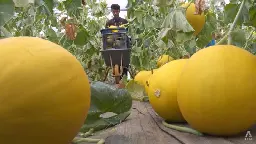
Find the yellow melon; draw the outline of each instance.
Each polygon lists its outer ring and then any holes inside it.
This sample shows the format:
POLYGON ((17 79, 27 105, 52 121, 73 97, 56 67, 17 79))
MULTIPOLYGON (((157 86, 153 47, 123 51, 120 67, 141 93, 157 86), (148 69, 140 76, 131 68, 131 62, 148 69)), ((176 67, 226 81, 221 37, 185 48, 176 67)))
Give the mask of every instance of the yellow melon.
POLYGON ((175 60, 167 63, 161 67, 150 77, 149 84, 148 92, 149 100, 150 103, 157 114, 164 119, 171 122, 183 122, 185 121, 179 109, 177 101, 177 87, 180 77, 183 68, 187 62, 187 59, 178 59, 180 60, 175 60))
POLYGON ((144 81, 148 78, 151 73, 150 71, 146 71, 144 70, 139 72, 135 75, 134 80, 135 82, 143 86, 144 86, 144 81))
MULTIPOLYGON (((193 4, 192 2, 188 8, 187 8, 186 13, 186 17, 188 21, 193 28, 195 30, 194 35, 198 35, 199 31, 200 33, 203 28, 205 24, 205 18, 206 20, 204 13, 201 13, 201 15, 196 15, 194 14, 196 10, 194 2, 193 4)), ((181 7, 187 7, 188 5, 190 3, 186 3, 181 5, 183 6, 181 7)))
POLYGON ((114 33, 119 31, 115 28, 119 28, 116 26, 112 25, 108 28, 112 29, 110 28, 115 29, 111 31, 114 32, 114 33))
POLYGON ((210 134, 223 136, 234 135, 247 130, 250 127, 255 124, 256 120, 255 112, 256 108, 256 93, 255 89, 256 83, 256 57, 247 51, 232 45, 215 45, 199 51, 190 58, 182 74, 177 92, 178 94, 178 103, 183 116, 192 127, 201 132, 210 134))
MULTIPOLYGON (((143 86, 145 85, 147 80, 150 76, 152 73, 152 71, 149 71, 143 70, 139 72, 135 75, 134 80, 135 82, 143 86)), ((153 72, 155 71, 154 69, 153 72)))
POLYGON ((0 39, 0 55, 1 59, 0 66, 0 83, 1 87, 0 92, 0 99, 1 103, 0 108, 0 128, 0 144, 69 144, 79 131, 85 120, 90 106, 90 86, 87 76, 78 60, 70 53, 60 46, 49 41, 34 37, 11 37, 11 38, 0 39))
POLYGON ((134 81, 142 86, 144 86, 145 93, 147 94, 148 86, 147 87, 147 82, 150 77, 157 69, 154 69, 151 71, 152 70, 148 71, 144 70, 137 73, 134 78, 134 81))
POLYGON ((125 24, 123 24, 118 27, 125 28, 126 27, 125 24))

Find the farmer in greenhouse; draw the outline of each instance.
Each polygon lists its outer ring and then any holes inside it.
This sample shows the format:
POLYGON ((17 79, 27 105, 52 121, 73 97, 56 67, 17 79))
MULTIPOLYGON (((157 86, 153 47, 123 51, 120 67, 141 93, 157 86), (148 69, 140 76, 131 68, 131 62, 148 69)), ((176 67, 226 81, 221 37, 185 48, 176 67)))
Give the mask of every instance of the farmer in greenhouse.
POLYGON ((127 24, 128 22, 126 19, 122 18, 119 16, 120 10, 120 6, 117 4, 112 4, 111 7, 111 11, 114 17, 108 21, 107 22, 105 27, 107 28, 112 25, 117 26, 124 25, 122 24, 127 24))
MULTIPOLYGON (((126 24, 129 22, 126 19, 122 18, 119 16, 120 10, 120 6, 117 4, 112 4, 111 7, 111 11, 114 17, 112 19, 108 20, 105 26, 107 28, 111 26, 120 26, 124 24, 126 24)), ((128 72, 128 68, 126 68, 130 66, 126 66, 123 68, 123 72, 121 77, 123 77, 125 74, 127 77, 128 72)), ((129 39, 127 39, 127 43, 129 43, 129 39)))

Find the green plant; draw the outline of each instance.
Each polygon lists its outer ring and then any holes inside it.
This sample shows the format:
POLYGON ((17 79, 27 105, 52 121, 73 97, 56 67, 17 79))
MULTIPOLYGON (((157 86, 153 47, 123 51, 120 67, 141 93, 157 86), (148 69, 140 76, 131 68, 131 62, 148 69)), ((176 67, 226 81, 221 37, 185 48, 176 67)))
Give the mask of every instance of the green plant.
MULTIPOLYGON (((132 38, 131 68, 137 71, 155 69, 157 60, 162 54, 167 54, 177 59, 185 55, 192 55, 197 51, 204 48, 209 43, 212 38, 212 32, 216 33, 216 41, 220 44, 232 44, 245 49, 256 55, 256 4, 254 0, 230 0, 229 4, 222 3, 218 5, 219 1, 211 0, 204 12, 206 16, 206 22, 202 31, 196 36, 193 35, 194 30, 186 19, 185 14, 186 8, 181 8, 179 1, 169 0, 128 0, 127 11, 128 26, 129 34, 132 38)), ((73 54, 83 65, 85 70, 91 81, 96 81, 104 79, 106 67, 100 52, 102 48, 102 43, 100 30, 104 28, 109 12, 105 1, 96 2, 96 0, 85 1, 73 0, 12 0, 0 0, 0 39, 13 36, 27 36, 40 37, 49 40, 62 46, 73 54), (74 29, 67 27, 70 23, 74 29)), ((139 95, 144 98, 141 87, 135 92, 130 89, 135 85, 131 85, 127 87, 132 96, 139 95)), ((190 0, 189 2, 195 2, 195 0, 190 0)), ((82 139, 75 139, 78 142, 82 139)), ((102 142, 102 140, 92 140, 97 141, 102 142)))
MULTIPOLYGON (((229 43, 242 47, 255 54, 256 50, 255 37, 253 34, 255 31, 256 16, 255 3, 253 0, 246 0, 242 1, 236 0, 231 0, 229 4, 224 4, 216 6, 217 1, 210 1, 209 7, 205 10, 206 20, 204 28, 196 37, 192 35, 194 30, 187 21, 184 14, 185 9, 180 7, 181 4, 177 1, 157 0, 128 0, 127 10, 127 18, 129 22, 128 28, 133 44, 131 58, 131 63, 132 69, 139 71, 143 69, 151 69, 155 68, 157 59, 161 54, 168 54, 177 59, 184 55, 190 54, 191 55, 200 49, 204 48, 211 39, 211 33, 215 32, 218 36, 216 40, 220 44, 227 44, 227 39, 229 36, 229 43)), ((91 80, 103 80, 106 68, 102 57, 100 51, 102 47, 102 43, 100 31, 105 25, 109 12, 105 1, 96 2, 96 0, 89 1, 84 5, 79 1, 65 0, 61 1, 53 0, 37 0, 33 3, 27 4, 18 4, 11 1, 0 0, 0 16, 0 23, 1 37, 18 36, 36 36, 45 38, 61 45, 74 54, 84 66, 88 75, 91 80), (66 37, 64 27, 61 23, 61 17, 67 17, 65 23, 74 23, 77 27, 75 40, 70 40, 66 37)))

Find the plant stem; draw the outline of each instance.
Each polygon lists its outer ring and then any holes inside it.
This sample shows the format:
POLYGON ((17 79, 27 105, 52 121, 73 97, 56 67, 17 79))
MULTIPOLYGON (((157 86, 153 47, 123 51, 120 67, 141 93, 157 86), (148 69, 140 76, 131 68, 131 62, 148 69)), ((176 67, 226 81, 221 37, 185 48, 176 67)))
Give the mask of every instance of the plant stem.
POLYGON ((203 136, 203 134, 191 128, 179 126, 166 123, 165 121, 162 121, 162 123, 165 127, 173 129, 178 131, 185 132, 193 134, 200 136, 203 136))
POLYGON ((133 95, 132 100, 133 100, 142 102, 147 101, 147 96, 139 97, 134 97, 133 95))
POLYGON ((252 31, 247 39, 246 44, 245 42, 244 48, 246 49, 248 45, 248 40, 249 42, 255 30, 252 30, 252 31))
POLYGON ((94 130, 92 127, 88 132, 79 134, 79 136, 83 137, 84 138, 85 138, 92 135, 94 130))
POLYGON ((148 96, 144 96, 142 99, 143 102, 149 101, 149 97, 148 96))
POLYGON ((105 140, 103 139, 99 139, 85 138, 79 138, 77 137, 73 139, 72 143, 74 144, 78 144, 84 142, 95 143, 100 144, 104 144, 105 142, 105 140))
POLYGON ((239 10, 236 15, 236 16, 228 32, 217 44, 217 45, 222 44, 227 38, 228 40, 228 44, 229 46, 232 42, 232 40, 231 33, 233 32, 233 28, 234 29, 240 15, 243 7, 245 3, 245 0, 243 0, 240 6, 239 10))
POLYGON ((105 140, 103 139, 97 139, 87 138, 85 137, 91 136, 94 130, 92 127, 88 132, 79 134, 79 136, 83 137, 82 138, 78 137, 76 137, 72 140, 72 144, 78 144, 82 142, 87 142, 91 143, 104 144, 105 142, 105 140))
POLYGON ((232 39, 231 34, 236 24, 241 13, 243 7, 245 3, 245 0, 243 0, 241 4, 238 12, 233 23, 232 24, 230 29, 228 33, 228 44, 230 45, 232 43, 232 39))
POLYGON ((187 9, 191 4, 192 2, 193 4, 194 0, 191 0, 187 6, 185 7, 186 11, 187 9))
POLYGON ((63 34, 59 40, 58 42, 59 46, 61 44, 61 40, 64 38, 65 34, 63 34))
POLYGON ((226 41, 228 34, 227 34, 215 45, 219 45, 222 44, 226 41))

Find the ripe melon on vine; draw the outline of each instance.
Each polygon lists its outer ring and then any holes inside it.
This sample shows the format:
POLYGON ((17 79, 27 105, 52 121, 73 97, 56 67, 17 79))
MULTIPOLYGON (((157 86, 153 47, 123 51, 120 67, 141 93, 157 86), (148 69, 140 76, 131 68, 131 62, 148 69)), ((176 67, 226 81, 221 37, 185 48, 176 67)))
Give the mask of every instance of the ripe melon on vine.
POLYGON ((165 64, 173 60, 174 60, 171 56, 167 55, 163 55, 159 57, 157 61, 157 67, 160 67, 165 64))
POLYGON ((178 94, 178 103, 183 116, 190 125, 195 129, 201 132, 213 135, 227 136, 234 135, 245 131, 256 123, 256 118, 255 114, 256 106, 256 93, 255 89, 256 83, 256 57, 247 51, 238 47, 230 45, 215 45, 199 51, 190 58, 182 74, 177 92, 178 94))
POLYGON ((186 16, 187 20, 193 28, 195 31, 194 30, 194 35, 198 35, 198 33, 200 33, 203 28, 205 24, 205 18, 206 20, 204 13, 200 13, 202 14, 200 15, 193 14, 196 12, 196 8, 194 3, 191 3, 190 6, 189 3, 184 3, 186 4, 182 4, 182 7, 186 7, 189 5, 189 7, 187 8, 186 12, 186 16))
POLYGON ((148 89, 147 82, 150 77, 157 69, 155 69, 148 71, 144 70, 137 73, 134 78, 134 81, 142 86, 144 86, 146 94, 147 94, 148 89))
POLYGON ((7 144, 69 144, 77 134, 82 126, 87 115, 90 105, 90 87, 88 78, 82 66, 74 56, 62 47, 49 41, 34 37, 11 37, 11 38, 0 39, 0 55, 1 59, 0 66, 0 82, 1 86, 0 93, 0 99, 1 103, 0 108, 0 117, 1 121, 0 126, 1 127, 0 134, 0 144, 7 144))
POLYGON ((144 86, 147 80, 152 73, 152 71, 149 71, 143 70, 139 72, 135 75, 134 80, 135 82, 143 86, 144 86))
POLYGON ((177 93, 176 95, 178 83, 183 69, 183 68, 187 62, 187 59, 178 59, 180 60, 175 60, 168 63, 167 63, 161 67, 150 77, 148 90, 149 101, 152 106, 152 107, 158 115, 167 121, 172 122, 185 122, 185 121, 179 109, 178 103, 177 100, 177 93))

